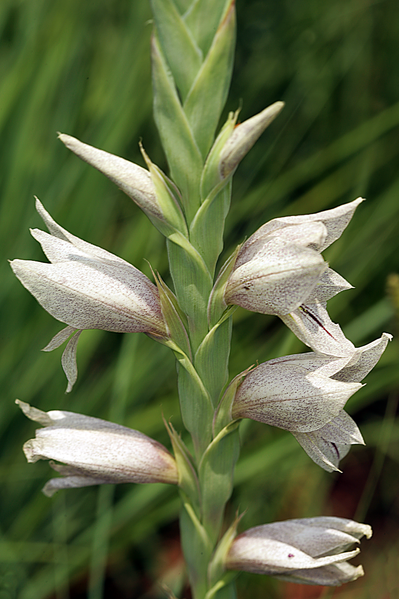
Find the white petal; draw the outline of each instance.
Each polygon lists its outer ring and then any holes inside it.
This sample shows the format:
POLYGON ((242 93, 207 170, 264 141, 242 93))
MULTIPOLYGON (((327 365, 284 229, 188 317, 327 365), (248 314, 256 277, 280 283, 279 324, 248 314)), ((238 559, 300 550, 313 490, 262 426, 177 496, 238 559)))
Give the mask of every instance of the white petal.
POLYGON ((51 340, 41 351, 50 352, 56 349, 62 345, 70 336, 78 330, 75 328, 68 325, 68 326, 63 329, 56 334, 51 340))
POLYGON ((274 576, 278 579, 289 582, 303 584, 329 586, 339 586, 343 584, 357 580, 360 577, 364 575, 364 571, 361 565, 356 567, 346 562, 343 562, 322 567, 322 568, 308 570, 304 569, 298 571, 292 574, 274 576))
POLYGON ((267 243, 256 257, 235 268, 228 281, 225 294, 225 300, 227 304, 235 304, 252 311, 270 314, 276 314, 289 313, 303 303, 316 285, 327 265, 318 253, 310 249, 288 244, 283 241, 276 239, 267 243))
POLYGON ((330 210, 323 211, 318 213, 303 215, 283 217, 274 219, 263 225, 248 241, 254 242, 266 237, 278 230, 284 231, 284 228, 293 225, 304 225, 315 222, 320 222, 324 224, 327 229, 327 234, 320 243, 317 251, 321 252, 339 238, 351 219, 357 206, 365 199, 359 198, 351 202, 330 210))
MULTIPOLYGON (((135 268, 124 260, 105 250, 99 247, 89 243, 73 235, 56 223, 45 209, 39 200, 36 197, 36 207, 37 211, 43 220, 49 231, 52 238, 59 239, 67 242, 88 256, 102 261, 107 264, 125 266, 131 268, 135 268)), ((43 234, 40 230, 35 229, 31 231, 34 238, 38 231, 43 234)), ((47 250, 50 251, 50 246, 47 250)), ((71 246, 70 251, 73 249, 71 246)), ((46 252, 43 246, 43 250, 46 252)))
POLYGON ((238 268, 244 264, 258 257, 262 257, 268 261, 270 253, 269 247, 279 243, 284 246, 289 245, 294 245, 299 253, 301 249, 311 249, 315 251, 317 247, 321 245, 327 234, 326 228, 322 223, 315 222, 297 226, 287 226, 269 231, 265 234, 261 231, 267 230, 269 222, 253 234, 242 246, 239 251, 236 262, 235 268, 238 268))
POLYGON ((341 562, 353 558, 359 553, 359 549, 335 555, 314 559, 293 545, 256 535, 256 527, 240 535, 235 539, 227 557, 226 568, 242 570, 254 573, 272 575, 287 573, 304 569, 316 569, 327 565, 341 562))
POLYGON ((11 265, 16 275, 22 283, 35 297, 40 304, 55 318, 77 329, 98 329, 120 332, 151 332, 161 335, 164 328, 156 287, 148 280, 143 282, 142 277, 126 277, 124 272, 101 263, 95 265, 72 261, 67 263, 49 264, 20 260, 14 260, 11 265))
POLYGON ((372 370, 379 360, 388 343, 392 339, 392 335, 385 333, 383 333, 380 339, 378 339, 365 346, 356 349, 349 363, 333 377, 337 380, 346 381, 361 381, 372 370))
POLYGON ((350 547, 358 543, 359 539, 357 536, 353 536, 348 532, 340 529, 338 522, 335 522, 335 527, 331 526, 320 518, 313 518, 313 526, 307 521, 312 519, 303 518, 305 519, 296 519, 277 522, 258 527, 250 530, 255 530, 259 529, 259 536, 263 535, 269 539, 280 540, 287 544, 294 546, 307 554, 313 558, 340 553, 347 550, 350 547))
POLYGON ((358 383, 346 383, 339 386, 335 380, 309 372, 297 364, 283 361, 276 362, 270 361, 259 366, 249 373, 237 391, 232 412, 234 418, 250 418, 264 423, 291 431, 307 432, 319 429, 329 422, 339 414, 351 395, 362 386, 358 383))
POLYGON ((327 529, 335 529, 347 533, 359 541, 364 535, 368 540, 372 535, 372 529, 370 525, 357 522, 350 519, 331 516, 323 516, 321 517, 315 517, 289 520, 289 522, 301 522, 308 527, 322 528, 327 529))
POLYGON ((305 433, 301 432, 292 432, 292 433, 311 459, 318 465, 329 472, 340 471, 338 467, 340 460, 346 456, 352 444, 364 444, 362 436, 356 424, 350 416, 342 410, 339 415, 321 429, 305 433))
POLYGON ((81 476, 68 476, 66 477, 62 477, 50 479, 43 487, 42 491, 46 496, 50 497, 54 495, 58 490, 65 489, 74 488, 78 488, 103 484, 108 484, 116 482, 95 477, 81 476))
POLYGON ((68 382, 66 393, 69 393, 72 389, 77 379, 78 373, 76 357, 77 347, 78 342, 80 335, 82 331, 78 331, 68 342, 62 355, 61 363, 64 371, 66 375, 68 382))
POLYGON ((158 204, 154 187, 149 172, 141 167, 120 157, 114 155, 81 142, 75 138, 64 134, 59 134, 59 138, 66 146, 69 149, 82 159, 96 168, 105 175, 119 187, 141 207, 145 212, 153 214, 159 218, 163 218, 158 204))
POLYGON ((340 357, 352 356, 355 350, 354 345, 347 339, 338 325, 332 322, 323 303, 315 303, 310 305, 304 304, 288 315, 279 315, 283 321, 301 341, 313 349, 314 351, 323 353, 331 356, 340 357))
POLYGON ((318 302, 324 303, 342 291, 348 290, 354 287, 349 283, 339 274, 330 268, 328 268, 322 275, 313 291, 306 300, 306 304, 310 304, 318 302))

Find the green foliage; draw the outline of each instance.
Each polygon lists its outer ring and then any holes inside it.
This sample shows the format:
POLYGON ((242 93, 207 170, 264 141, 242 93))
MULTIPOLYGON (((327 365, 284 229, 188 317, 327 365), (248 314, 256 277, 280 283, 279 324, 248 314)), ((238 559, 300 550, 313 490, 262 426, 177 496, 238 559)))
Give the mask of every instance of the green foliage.
MULTIPOLYGON (((68 599, 68 586, 80 585, 88 599, 101 599, 106 577, 115 597, 164 597, 154 581, 167 578, 157 568, 180 502, 174 489, 160 485, 91 488, 62 492, 50 500, 39 492, 51 473, 47 463, 27 465, 20 447, 35 431, 13 403, 16 397, 43 410, 66 409, 112 420, 139 430, 169 445, 161 414, 181 431, 173 356, 168 349, 142 335, 121 336, 97 331, 83 331, 78 348, 79 377, 71 396, 65 396, 65 379, 60 365, 61 349, 47 355, 39 351, 62 326, 44 312, 14 278, 5 260, 14 258, 45 259, 27 232, 30 226, 41 226, 33 208, 35 193, 58 222, 76 235, 123 257, 151 277, 149 263, 168 283, 164 240, 138 208, 103 176, 72 156, 55 137, 59 130, 145 166, 137 144, 140 138, 153 161, 167 171, 153 121, 149 55, 151 31, 149 3, 129 0, 97 0, 58 2, 47 0, 5 0, 0 3, 0 141, 1 179, 0 227, 2 255, 0 376, 1 479, 0 592, 9 599, 68 599), (141 563, 153 574, 151 584, 143 580, 141 563)), ((328 303, 332 318, 342 323, 345 334, 357 345, 365 344, 385 331, 399 333, 396 296, 386 293, 387 274, 398 271, 399 178, 398 173, 398 9, 395 0, 372 4, 334 0, 328 3, 238 0, 238 42, 235 72, 225 114, 243 104, 239 119, 246 119, 276 100, 285 100, 286 108, 241 164, 234 179, 232 210, 228 218, 225 259, 244 238, 273 216, 319 211, 362 196, 366 198, 344 235, 325 254, 332 267, 356 286, 328 303)), ((399 519, 397 470, 399 458, 399 429, 395 416, 395 396, 399 383, 399 343, 395 338, 364 386, 347 404, 364 434, 368 449, 354 448, 344 462, 342 478, 319 471, 289 434, 246 420, 241 427, 242 449, 230 511, 248 509, 243 521, 245 528, 277 519, 318 515, 327 509, 351 518, 365 488, 361 517, 375 526, 377 542, 383 514, 392 534, 399 519)), ((258 361, 303 350, 299 342, 274 318, 237 310, 234 319, 231 377, 258 361)), ((242 595, 281 597, 282 584, 242 574, 242 595)), ((174 160, 185 160, 188 168, 198 169, 202 153, 193 145, 192 153, 181 157, 178 147, 169 149, 174 160)), ((169 555, 169 587, 179 595, 182 583, 178 565, 169 555)), ((198 25, 197 46, 204 53, 210 48, 200 29, 202 16, 193 11, 189 18, 198 25)), ((377 560, 379 543, 368 545, 370 577, 377 560)), ((167 127, 186 127, 182 115, 169 113, 167 127)), ((351 597, 361 596, 362 580, 351 585, 351 597)), ((383 597, 384 585, 376 587, 373 597, 383 597)), ((187 2, 180 0, 174 4, 183 12, 187 2)), ((392 568, 387 579, 398 575, 392 568)))

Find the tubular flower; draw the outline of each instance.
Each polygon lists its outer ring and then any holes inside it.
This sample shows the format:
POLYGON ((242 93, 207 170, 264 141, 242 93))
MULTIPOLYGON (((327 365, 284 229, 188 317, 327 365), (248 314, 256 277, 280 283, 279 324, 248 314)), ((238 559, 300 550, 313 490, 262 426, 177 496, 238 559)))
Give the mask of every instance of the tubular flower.
POLYGON ((251 371, 237 390, 231 409, 232 418, 249 418, 290 431, 315 463, 328 471, 337 471, 339 462, 348 452, 351 444, 362 444, 363 440, 357 425, 343 409, 349 398, 361 387, 360 381, 366 376, 379 360, 391 336, 384 333, 380 339, 355 350, 351 357, 337 358, 311 352, 274 359, 260 365, 251 371))
POLYGON ((358 543, 363 536, 370 538, 373 534, 370 526, 342 518, 330 517, 320 517, 284 521, 251 528, 240 535, 234 540, 227 555, 225 565, 227 569, 248 571, 253 573, 270 575, 286 581, 314 585, 337 586, 355 580, 364 574, 362 566, 355 567, 347 562, 359 553, 359 548, 349 551, 350 546, 358 543))
POLYGON ((26 416, 44 427, 36 431, 36 438, 25 442, 23 449, 29 463, 44 459, 55 460, 63 464, 49 464, 64 477, 51 479, 46 484, 42 491, 49 496, 61 489, 111 483, 151 483, 156 482, 178 484, 178 476, 176 463, 173 457, 162 444, 135 430, 96 418, 65 411, 54 410, 46 413, 17 400, 18 404, 26 416))
POLYGON ((76 360, 76 346, 80 332, 85 329, 98 329, 117 332, 144 332, 159 337, 167 337, 166 329, 162 314, 157 288, 143 273, 122 259, 104 250, 77 238, 58 225, 45 210, 40 202, 36 199, 36 208, 49 230, 50 234, 37 229, 31 231, 32 235, 40 244, 50 263, 21 260, 12 261, 11 266, 15 274, 21 282, 47 311, 58 320, 67 324, 67 328, 58 333, 44 350, 50 351, 56 348, 72 335, 63 355, 62 363, 69 382, 67 391, 70 391, 77 377, 76 360))
POLYGON ((356 208, 364 199, 359 199, 334 209, 308 215, 287 217, 274 219, 261 227, 244 243, 238 253, 234 268, 227 282, 224 298, 227 305, 234 304, 255 312, 278 315, 289 328, 307 345, 316 351, 338 357, 350 356, 355 349, 352 343, 346 339, 338 325, 332 323, 326 310, 326 301, 343 290, 351 288, 350 284, 330 268, 321 256, 321 252, 338 239, 348 224, 356 208))
POLYGON ((69 149, 82 159, 96 168, 108 177, 112 182, 116 184, 146 213, 162 219, 163 215, 156 196, 156 191, 152 181, 150 173, 145 169, 131 162, 102 150, 93 147, 80 141, 73 137, 65 134, 59 134, 59 138, 65 145, 69 149))

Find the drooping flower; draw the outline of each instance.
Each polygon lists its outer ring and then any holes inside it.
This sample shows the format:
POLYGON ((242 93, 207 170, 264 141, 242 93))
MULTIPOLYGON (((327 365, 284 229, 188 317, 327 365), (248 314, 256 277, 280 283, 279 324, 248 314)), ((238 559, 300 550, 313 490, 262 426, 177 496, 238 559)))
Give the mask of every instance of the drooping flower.
POLYGON ((159 337, 167 337, 165 324, 162 315, 157 287, 140 271, 122 259, 102 249, 77 238, 58 225, 45 210, 40 202, 36 199, 36 208, 49 230, 50 234, 37 229, 31 231, 32 235, 41 245, 51 263, 45 263, 23 260, 12 260, 11 266, 15 274, 21 282, 47 311, 58 320, 67 324, 67 328, 58 333, 44 350, 51 351, 63 343, 69 336, 74 335, 69 342, 63 355, 63 366, 68 379, 68 391, 70 391, 77 375, 76 364, 76 346, 80 332, 85 329, 98 329, 117 332, 144 332, 159 337))
POLYGON ((65 411, 55 410, 46 413, 18 400, 16 401, 26 416, 44 427, 36 431, 36 438, 25 442, 23 449, 28 462, 32 463, 42 459, 54 460, 62 464, 50 462, 51 466, 63 476, 49 480, 42 491, 49 497, 59 489, 113 483, 148 483, 159 482, 173 484, 178 484, 177 466, 174 458, 163 445, 140 432, 126 427, 96 418, 65 411))
POLYGON ((320 517, 284 521, 251 528, 235 538, 228 552, 225 565, 227 569, 248 571, 253 573, 270 575, 286 581, 314 585, 337 586, 355 580, 364 574, 362 566, 353 566, 347 562, 357 555, 361 549, 348 550, 364 536, 369 539, 373 534, 370 526, 346 519, 333 517, 320 517))
POLYGON ((231 409, 232 418, 248 418, 290 431, 315 463, 330 472, 338 469, 339 462, 348 452, 351 444, 362 444, 363 440, 357 425, 343 409, 349 398, 363 386, 359 383, 377 363, 391 338, 389 334, 384 333, 380 339, 355 350, 351 357, 337 358, 311 352, 277 358, 261 364, 249 372, 237 390, 231 409))
POLYGON ((307 345, 315 351, 338 357, 350 356, 355 349, 353 345, 344 335, 338 325, 332 323, 326 309, 326 301, 343 290, 351 288, 351 285, 329 267, 322 257, 321 252, 338 239, 349 222, 356 208, 364 199, 359 198, 352 202, 333 209, 314 214, 279 218, 273 220, 260 227, 243 245, 238 253, 234 268, 227 282, 224 298, 227 305, 234 304, 255 312, 278 315, 289 328, 307 345))

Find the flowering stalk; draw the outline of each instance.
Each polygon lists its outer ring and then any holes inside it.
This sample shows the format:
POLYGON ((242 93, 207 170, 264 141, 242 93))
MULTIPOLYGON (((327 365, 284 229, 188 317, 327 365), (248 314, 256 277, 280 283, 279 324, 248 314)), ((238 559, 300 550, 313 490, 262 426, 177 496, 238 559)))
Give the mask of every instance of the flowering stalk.
POLYGON ((51 263, 14 260, 11 265, 17 277, 49 313, 68 326, 45 347, 48 352, 70 338, 62 359, 70 391, 77 375, 75 352, 80 331, 93 328, 119 332, 142 332, 173 349, 178 365, 178 388, 182 420, 191 437, 193 447, 187 447, 170 423, 166 424, 175 456, 160 444, 136 431, 91 417, 56 410, 46 413, 19 402, 27 417, 45 426, 23 447, 29 461, 49 458, 61 463, 52 466, 65 477, 51 480, 44 489, 48 495, 60 488, 117 482, 161 482, 179 485, 182 502, 180 521, 182 546, 194 599, 232 599, 237 595, 228 570, 235 569, 268 574, 302 583, 334 585, 353 580, 363 573, 346 562, 359 552, 348 548, 372 532, 369 526, 333 518, 297 520, 261 526, 236 536, 239 518, 221 535, 225 505, 232 493, 234 468, 239 455, 238 429, 241 418, 249 418, 290 431, 316 464, 329 471, 338 470, 339 461, 354 443, 363 443, 359 429, 343 408, 350 396, 362 386, 361 381, 378 362, 391 336, 387 334, 363 347, 356 349, 327 314, 327 300, 351 286, 325 262, 321 253, 341 235, 362 199, 317 214, 274 219, 264 225, 233 253, 216 276, 214 271, 223 247, 224 222, 230 206, 232 177, 238 164, 283 106, 279 101, 237 126, 238 112, 229 116, 217 135, 216 131, 230 85, 235 39, 235 0, 151 0, 154 17, 152 48, 154 114, 170 170, 170 179, 142 151, 147 170, 60 133, 60 140, 78 156, 102 172, 131 197, 166 239, 173 292, 155 272, 155 284, 128 262, 77 238, 57 224, 37 200, 37 209, 50 232, 31 231, 51 263), (234 305, 260 313, 277 315, 313 352, 275 359, 245 370, 228 384, 228 365, 234 305))

